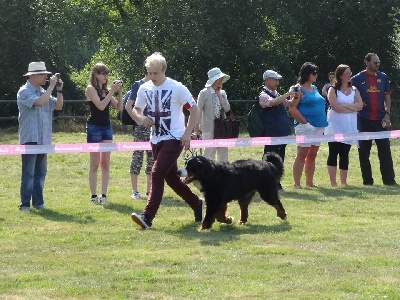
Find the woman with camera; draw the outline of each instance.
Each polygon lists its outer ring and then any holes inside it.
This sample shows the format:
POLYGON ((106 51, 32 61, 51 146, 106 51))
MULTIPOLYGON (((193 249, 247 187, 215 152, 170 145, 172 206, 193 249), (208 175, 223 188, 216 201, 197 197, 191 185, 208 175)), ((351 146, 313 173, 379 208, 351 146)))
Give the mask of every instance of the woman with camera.
MULTIPOLYGON (((97 63, 92 69, 90 77, 90 82, 86 90, 86 96, 90 109, 90 113, 86 125, 87 143, 111 143, 113 139, 113 134, 110 120, 109 107, 111 105, 121 112, 123 103, 122 98, 122 88, 123 82, 120 80, 114 82, 108 90, 108 78, 109 70, 107 66, 102 63, 97 63), (118 100, 114 98, 114 93, 118 93, 118 100)), ((91 202, 94 204, 105 204, 107 200, 107 191, 109 179, 109 174, 110 152, 90 152, 89 182, 91 194, 91 202), (97 197, 97 172, 100 165, 101 171, 101 196, 97 197)))

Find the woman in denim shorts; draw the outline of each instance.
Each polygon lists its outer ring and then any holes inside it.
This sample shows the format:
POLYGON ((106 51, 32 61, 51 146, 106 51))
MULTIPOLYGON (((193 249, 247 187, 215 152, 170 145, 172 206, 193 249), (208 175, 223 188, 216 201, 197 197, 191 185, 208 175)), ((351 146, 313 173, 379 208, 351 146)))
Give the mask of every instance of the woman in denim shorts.
MULTIPOLYGON (((110 119, 109 108, 111 105, 119 111, 122 111, 122 81, 116 81, 112 84, 110 89, 108 89, 108 78, 109 70, 105 64, 97 63, 92 69, 90 77, 90 83, 86 90, 86 97, 91 111, 86 124, 87 143, 112 143, 113 135, 110 119), (112 96, 118 92, 118 100, 112 96)), ((94 204, 105 204, 107 200, 107 191, 109 179, 109 174, 110 152, 90 152, 89 182, 91 194, 91 202, 94 204), (101 171, 101 196, 97 197, 97 172, 100 165, 101 171)))

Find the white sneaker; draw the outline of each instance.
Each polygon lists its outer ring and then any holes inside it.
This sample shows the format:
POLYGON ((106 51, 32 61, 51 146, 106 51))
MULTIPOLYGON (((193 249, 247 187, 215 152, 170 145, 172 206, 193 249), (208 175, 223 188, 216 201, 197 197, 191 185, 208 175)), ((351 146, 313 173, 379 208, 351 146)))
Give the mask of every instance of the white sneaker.
POLYGON ((99 204, 98 200, 99 202, 99 198, 97 196, 95 197, 91 197, 91 203, 95 204, 95 205, 99 204))
POLYGON ((140 199, 141 197, 140 192, 138 191, 134 191, 131 196, 132 199, 140 199))
POLYGON ((98 200, 99 204, 103 205, 106 204, 107 200, 107 197, 101 196, 98 200))

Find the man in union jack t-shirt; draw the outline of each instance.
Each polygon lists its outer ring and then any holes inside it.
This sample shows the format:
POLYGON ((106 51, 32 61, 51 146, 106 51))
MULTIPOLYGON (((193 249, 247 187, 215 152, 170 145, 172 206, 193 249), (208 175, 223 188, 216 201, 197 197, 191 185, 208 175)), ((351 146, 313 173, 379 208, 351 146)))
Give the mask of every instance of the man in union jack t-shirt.
MULTIPOLYGON (((391 99, 390 97, 391 91, 388 78, 386 74, 379 71, 380 61, 378 55, 374 53, 368 53, 365 58, 364 62, 367 68, 353 77, 352 78, 352 83, 360 92, 364 105, 363 109, 358 114, 358 130, 361 132, 374 132, 387 130, 391 125, 390 121, 391 107, 391 99)), ((382 139, 374 139, 378 150, 378 155, 382 180, 385 185, 397 185, 395 178, 389 138, 382 139)), ((373 185, 374 181, 372 174, 370 159, 369 160, 372 144, 372 140, 359 140, 359 156, 360 164, 364 185, 373 185)))
POLYGON ((150 80, 140 86, 132 115, 137 124, 152 128, 150 141, 152 149, 154 160, 151 176, 151 187, 146 206, 140 215, 135 213, 131 214, 132 220, 144 229, 151 228, 153 220, 162 201, 165 182, 169 185, 175 193, 183 199, 191 208, 194 212, 195 222, 201 222, 203 203, 178 176, 177 160, 183 148, 189 150, 192 130, 198 122, 200 111, 189 90, 181 83, 166 76, 167 63, 164 57, 159 53, 155 53, 146 58, 145 65, 149 79, 150 80), (190 113, 186 126, 183 108, 187 109, 190 113), (145 108, 148 115, 142 115, 145 108))

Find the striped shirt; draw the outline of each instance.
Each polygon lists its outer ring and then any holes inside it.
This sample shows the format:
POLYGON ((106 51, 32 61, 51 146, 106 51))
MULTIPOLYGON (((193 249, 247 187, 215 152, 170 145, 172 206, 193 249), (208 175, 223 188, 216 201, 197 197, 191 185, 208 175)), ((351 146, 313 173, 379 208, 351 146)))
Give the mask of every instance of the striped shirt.
POLYGON ((51 96, 46 104, 40 107, 34 105, 35 102, 45 91, 41 86, 38 90, 28 81, 19 90, 17 94, 17 103, 19 111, 18 122, 19 120, 19 127, 18 131, 19 135, 19 144, 25 144, 29 142, 34 142, 40 145, 47 145, 52 143, 52 121, 53 113, 56 103, 56 98, 51 96))

